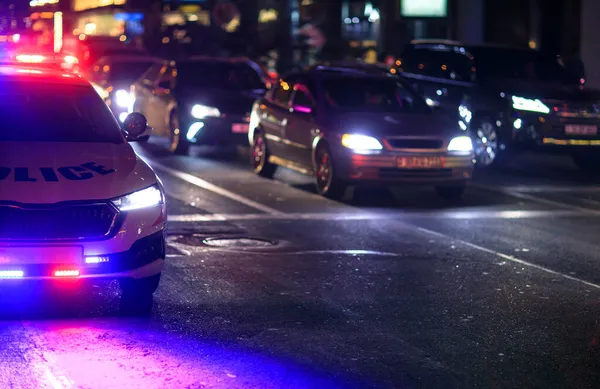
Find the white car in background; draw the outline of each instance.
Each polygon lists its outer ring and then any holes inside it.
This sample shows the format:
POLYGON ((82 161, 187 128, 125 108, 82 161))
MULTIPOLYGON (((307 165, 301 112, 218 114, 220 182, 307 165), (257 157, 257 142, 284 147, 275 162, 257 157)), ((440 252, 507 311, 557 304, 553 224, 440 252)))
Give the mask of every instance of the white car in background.
POLYGON ((56 70, 7 66, 0 66, 0 82, 4 87, 0 93, 0 113, 2 117, 0 136, 0 264, 0 279, 43 279, 49 281, 68 278, 118 278, 124 295, 151 296, 158 286, 165 256, 165 224, 167 217, 162 186, 152 169, 138 157, 128 142, 147 140, 150 130, 143 115, 134 112, 125 119, 122 129, 102 100, 88 82, 77 76, 56 70))
POLYGON ((114 115, 120 122, 124 121, 128 114, 128 109, 131 103, 130 90, 131 85, 154 64, 163 62, 160 58, 138 54, 126 55, 120 54, 116 55, 104 56, 94 63, 85 75, 90 81, 96 90, 105 101, 110 108, 114 115))

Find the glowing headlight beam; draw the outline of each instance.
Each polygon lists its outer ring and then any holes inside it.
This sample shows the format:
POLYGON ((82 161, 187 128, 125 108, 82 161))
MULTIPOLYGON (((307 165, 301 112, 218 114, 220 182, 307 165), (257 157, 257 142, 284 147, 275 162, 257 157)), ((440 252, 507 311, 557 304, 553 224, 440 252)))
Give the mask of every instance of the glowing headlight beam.
POLYGON ((203 119, 207 117, 219 117, 221 114, 218 108, 203 105, 199 104, 197 104, 192 107, 191 114, 194 118, 199 119, 203 119))
POLYGON ((550 108, 543 103, 538 99, 529 99, 521 97, 516 96, 512 96, 513 108, 517 110, 542 113, 547 114, 550 112, 550 108))
POLYGON ((131 100, 131 96, 129 92, 125 90, 121 89, 116 91, 115 96, 115 102, 119 107, 123 108, 127 108, 130 106, 131 100))
POLYGON ((159 188, 155 185, 116 199, 111 202, 121 211, 128 211, 151 207, 163 204, 164 200, 163 195, 159 188))
POLYGON ((341 142, 343 146, 353 150, 382 150, 383 148, 382 144, 375 138, 370 136, 357 134, 344 134, 342 137, 341 142))
POLYGON ((473 151, 473 146, 471 138, 467 136, 459 136, 452 139, 449 143, 448 147, 448 151, 465 152, 469 152, 473 151))

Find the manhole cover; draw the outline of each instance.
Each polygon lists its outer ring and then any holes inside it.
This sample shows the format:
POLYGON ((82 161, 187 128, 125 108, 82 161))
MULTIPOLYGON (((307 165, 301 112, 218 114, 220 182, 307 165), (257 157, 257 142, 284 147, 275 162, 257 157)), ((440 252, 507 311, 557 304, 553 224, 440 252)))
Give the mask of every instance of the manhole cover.
POLYGON ((275 242, 263 239, 251 238, 208 238, 203 241, 205 245, 217 247, 267 247, 274 246, 275 242))

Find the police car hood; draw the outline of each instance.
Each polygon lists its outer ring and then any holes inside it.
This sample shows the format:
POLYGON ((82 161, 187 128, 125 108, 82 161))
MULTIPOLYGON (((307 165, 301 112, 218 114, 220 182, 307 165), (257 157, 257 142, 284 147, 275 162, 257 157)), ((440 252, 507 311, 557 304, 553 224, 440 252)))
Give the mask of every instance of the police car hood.
POLYGON ((138 158, 129 144, 48 142, 0 142, 0 201, 5 201, 34 204, 46 204, 66 201, 89 200, 103 200, 115 198, 149 186, 156 183, 156 177, 148 165, 138 158))

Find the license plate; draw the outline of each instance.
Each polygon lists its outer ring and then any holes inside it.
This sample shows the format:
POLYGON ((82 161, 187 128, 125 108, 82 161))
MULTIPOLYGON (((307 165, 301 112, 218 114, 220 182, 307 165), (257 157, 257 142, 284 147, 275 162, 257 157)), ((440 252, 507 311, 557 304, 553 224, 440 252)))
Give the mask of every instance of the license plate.
POLYGON ((79 264, 83 263, 83 251, 82 247, 73 246, 75 247, 0 247, 0 265, 17 265, 21 264, 25 265, 32 264, 79 264))
POLYGON ((593 125, 566 125, 565 128, 565 133, 568 135, 597 135, 597 126, 593 125))
POLYGON ((438 168, 443 167, 443 159, 440 157, 399 157, 397 161, 397 167, 405 169, 416 168, 438 168))
POLYGON ((249 129, 249 124, 233 124, 232 127, 232 132, 235 133, 248 133, 249 129))

